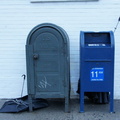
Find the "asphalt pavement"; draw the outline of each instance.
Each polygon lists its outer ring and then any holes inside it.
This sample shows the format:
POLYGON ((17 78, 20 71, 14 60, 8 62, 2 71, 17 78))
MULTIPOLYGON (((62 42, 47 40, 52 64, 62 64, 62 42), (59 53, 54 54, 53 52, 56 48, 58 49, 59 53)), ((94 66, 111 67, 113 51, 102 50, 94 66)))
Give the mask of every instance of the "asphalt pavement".
MULTIPOLYGON (((0 113, 0 120, 120 120, 120 100, 114 100, 114 107, 115 113, 109 113, 109 104, 94 104, 90 101, 89 100, 85 100, 85 112, 83 113, 79 113, 79 109, 80 105, 79 103, 79 99, 71 99, 70 104, 70 113, 65 113, 64 110, 64 100, 62 99, 54 99, 56 100, 51 99, 53 100, 48 100, 49 104, 49 107, 36 110, 32 112, 26 111, 18 113, 0 113)), ((0 107, 4 104, 5 100, 0 100, 0 107)))

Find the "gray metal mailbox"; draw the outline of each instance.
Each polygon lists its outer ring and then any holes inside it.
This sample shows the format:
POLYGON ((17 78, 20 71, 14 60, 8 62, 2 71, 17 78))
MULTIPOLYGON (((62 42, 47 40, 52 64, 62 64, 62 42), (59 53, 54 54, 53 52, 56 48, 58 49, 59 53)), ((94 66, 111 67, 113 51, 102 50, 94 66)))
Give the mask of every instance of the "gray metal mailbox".
POLYGON ((70 88, 70 68, 69 63, 70 65, 69 50, 69 39, 65 31, 60 27, 53 24, 48 23, 44 23, 39 25, 32 29, 28 36, 26 46, 26 52, 27 72, 27 84, 28 88, 29 106, 29 110, 32 111, 32 99, 35 98, 64 98, 65 100, 65 112, 69 112, 69 108, 70 88))

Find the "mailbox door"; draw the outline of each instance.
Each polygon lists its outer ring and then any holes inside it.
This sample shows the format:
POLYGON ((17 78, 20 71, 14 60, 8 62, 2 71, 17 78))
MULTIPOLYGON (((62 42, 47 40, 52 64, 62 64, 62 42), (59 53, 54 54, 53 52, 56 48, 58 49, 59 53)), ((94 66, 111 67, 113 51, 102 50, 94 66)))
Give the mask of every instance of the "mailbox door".
POLYGON ((64 67, 65 58, 64 53, 65 55, 65 46, 62 35, 58 31, 53 28, 47 27, 45 27, 38 30, 32 35, 31 39, 33 46, 33 55, 34 73, 34 79, 35 85, 34 83, 35 95, 36 97, 40 97, 41 96, 45 98, 48 97, 55 97, 64 95, 64 83, 65 65, 64 67))

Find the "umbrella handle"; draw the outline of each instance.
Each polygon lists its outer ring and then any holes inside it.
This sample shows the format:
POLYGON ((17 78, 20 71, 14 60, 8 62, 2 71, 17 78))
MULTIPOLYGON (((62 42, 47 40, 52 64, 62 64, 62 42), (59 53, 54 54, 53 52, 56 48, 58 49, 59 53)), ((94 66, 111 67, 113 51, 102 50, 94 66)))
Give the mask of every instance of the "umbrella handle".
POLYGON ((24 73, 21 77, 23 77, 24 81, 26 77, 26 76, 24 73))
POLYGON ((21 96, 21 98, 23 94, 24 84, 26 76, 24 73, 21 77, 23 77, 23 83, 22 87, 21 96))

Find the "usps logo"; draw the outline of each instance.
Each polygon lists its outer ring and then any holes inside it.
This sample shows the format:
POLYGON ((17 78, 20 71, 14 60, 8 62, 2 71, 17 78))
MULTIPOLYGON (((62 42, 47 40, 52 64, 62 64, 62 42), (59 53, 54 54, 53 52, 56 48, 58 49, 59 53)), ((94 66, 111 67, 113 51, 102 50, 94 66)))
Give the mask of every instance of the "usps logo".
POLYGON ((104 81, 104 68, 92 68, 90 72, 90 80, 93 81, 104 81))

